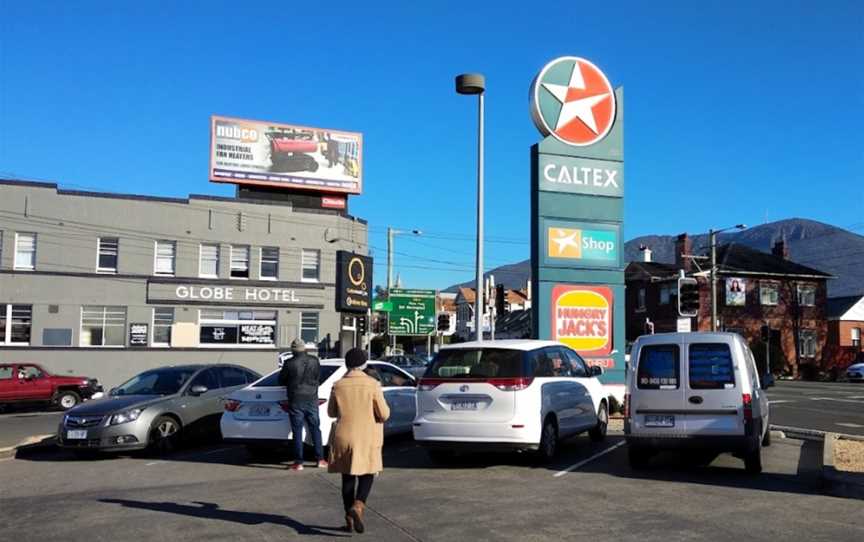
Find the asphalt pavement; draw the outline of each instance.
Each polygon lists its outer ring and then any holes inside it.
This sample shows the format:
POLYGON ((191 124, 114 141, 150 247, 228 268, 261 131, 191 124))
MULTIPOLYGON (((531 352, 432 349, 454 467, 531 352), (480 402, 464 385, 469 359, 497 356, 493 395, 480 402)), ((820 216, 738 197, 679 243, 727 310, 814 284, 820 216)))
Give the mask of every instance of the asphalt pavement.
POLYGON ((63 414, 59 412, 33 411, 22 411, 5 414, 0 414, 0 449, 16 445, 33 436, 55 434, 63 414))
POLYGON ((830 432, 864 435, 864 383, 779 381, 768 392, 772 424, 830 432))
MULTIPOLYGON (((512 540, 614 540, 618 541, 723 540, 774 541, 781 536, 804 540, 861 540, 864 536, 860 501, 818 495, 819 442, 778 439, 765 452, 765 472, 760 476, 746 475, 741 461, 728 455, 698 458, 669 454, 657 456, 648 470, 630 471, 625 446, 619 433, 598 444, 582 436, 565 444, 556 462, 539 467, 528 454, 478 455, 435 465, 410 438, 390 439, 385 447, 385 470, 376 480, 369 503, 366 539, 395 541, 512 540)), ((44 539, 173 541, 254 539, 258 540, 343 539, 338 476, 310 468, 298 473, 286 470, 288 460, 248 464, 242 446, 213 446, 185 449, 163 459, 141 455, 81 461, 62 450, 44 450, 19 458, 0 461, 0 509, 4 510, 0 539, 24 541, 44 539)))

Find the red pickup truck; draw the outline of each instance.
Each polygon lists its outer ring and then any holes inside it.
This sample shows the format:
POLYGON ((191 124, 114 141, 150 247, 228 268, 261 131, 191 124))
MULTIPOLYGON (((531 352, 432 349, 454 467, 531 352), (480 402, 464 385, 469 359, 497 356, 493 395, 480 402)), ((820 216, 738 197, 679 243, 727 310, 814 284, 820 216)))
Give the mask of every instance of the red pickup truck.
POLYGON ((78 376, 60 376, 51 374, 39 365, 34 363, 0 363, 0 409, 11 403, 44 403, 58 406, 64 410, 68 410, 102 390, 96 379, 78 376))

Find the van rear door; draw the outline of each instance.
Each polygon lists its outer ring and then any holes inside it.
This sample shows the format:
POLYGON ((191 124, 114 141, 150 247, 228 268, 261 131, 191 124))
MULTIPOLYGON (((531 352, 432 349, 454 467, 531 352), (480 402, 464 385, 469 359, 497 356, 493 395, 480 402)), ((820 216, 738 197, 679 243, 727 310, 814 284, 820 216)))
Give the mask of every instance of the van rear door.
POLYGON ((685 407, 684 390, 681 375, 681 343, 647 343, 639 349, 637 362, 634 373, 633 393, 630 398, 631 419, 634 426, 634 431, 641 434, 653 434, 659 436, 672 436, 686 431, 685 420, 682 414, 685 407))
POLYGON ((740 375, 741 363, 735 363, 733 353, 733 344, 724 342, 694 342, 687 345, 686 381, 687 408, 688 412, 686 421, 689 434, 694 435, 740 435, 744 433, 743 419, 741 413, 742 404, 741 379, 740 375))

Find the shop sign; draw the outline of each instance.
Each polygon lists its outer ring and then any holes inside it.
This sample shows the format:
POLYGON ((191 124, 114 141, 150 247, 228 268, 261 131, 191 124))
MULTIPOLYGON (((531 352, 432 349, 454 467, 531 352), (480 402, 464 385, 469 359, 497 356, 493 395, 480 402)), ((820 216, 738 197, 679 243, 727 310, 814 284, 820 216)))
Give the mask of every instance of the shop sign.
POLYGON ((149 333, 149 324, 145 323, 131 323, 129 327, 129 347, 145 347, 148 345, 149 333))
POLYGON ((550 266, 570 266, 577 263, 582 266, 613 267, 618 267, 620 255, 620 229, 619 225, 544 219, 543 224, 545 231, 544 241, 545 246, 543 264, 550 266))
POLYGON ((539 162, 539 189, 543 191, 561 192, 612 197, 623 197, 624 186, 623 163, 619 162, 577 157, 571 157, 548 154, 540 154, 538 158, 539 162))
POLYGON ((356 254, 352 252, 340 250, 337 254, 336 293, 335 306, 337 312, 367 313, 371 306, 373 259, 367 256, 356 254))
POLYGON ((308 306, 323 303, 325 295, 324 290, 320 288, 299 289, 264 286, 255 286, 187 283, 175 280, 167 280, 163 281, 151 279, 148 283, 148 302, 152 303, 169 302, 204 304, 227 304, 252 306, 259 305, 277 306, 292 305, 308 306))

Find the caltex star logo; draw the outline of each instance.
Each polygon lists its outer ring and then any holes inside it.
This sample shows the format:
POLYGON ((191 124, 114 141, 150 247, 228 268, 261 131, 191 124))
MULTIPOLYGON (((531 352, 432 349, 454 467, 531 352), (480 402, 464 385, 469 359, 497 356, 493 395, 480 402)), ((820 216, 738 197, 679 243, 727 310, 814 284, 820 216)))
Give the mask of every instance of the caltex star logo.
POLYGON ((531 94, 531 113, 536 126, 545 135, 552 135, 564 143, 576 146, 588 146, 601 140, 609 133, 616 115, 616 102, 614 90, 603 72, 592 63, 584 59, 576 57, 562 57, 552 61, 543 68, 532 85, 531 94))

